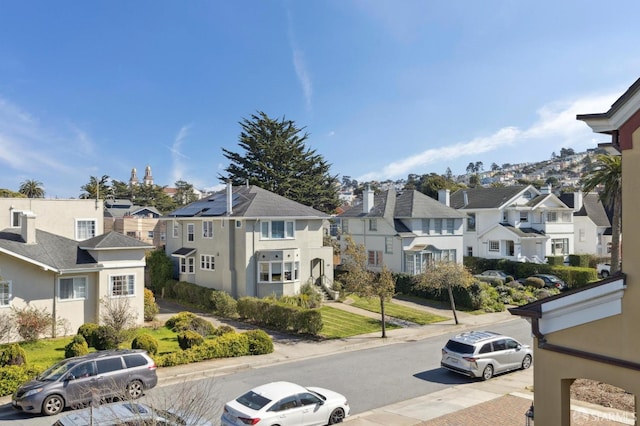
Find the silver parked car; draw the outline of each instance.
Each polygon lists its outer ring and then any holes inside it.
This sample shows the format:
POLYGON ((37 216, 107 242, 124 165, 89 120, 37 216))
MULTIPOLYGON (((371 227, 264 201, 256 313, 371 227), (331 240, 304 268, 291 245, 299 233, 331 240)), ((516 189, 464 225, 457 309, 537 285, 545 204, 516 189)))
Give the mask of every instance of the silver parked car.
POLYGON ((524 345, 512 338, 501 334, 489 331, 471 331, 457 335, 449 340, 442 350, 441 366, 449 370, 472 377, 480 377, 485 380, 490 379, 495 374, 518 369, 528 369, 532 364, 533 352, 529 345, 524 345))
POLYGON ((52 415, 57 414, 67 407, 72 407, 96 400, 118 397, 133 399, 140 397, 145 390, 157 385, 156 364, 144 350, 106 350, 66 359, 49 368, 34 379, 20 386, 12 396, 12 407, 25 412, 52 415))

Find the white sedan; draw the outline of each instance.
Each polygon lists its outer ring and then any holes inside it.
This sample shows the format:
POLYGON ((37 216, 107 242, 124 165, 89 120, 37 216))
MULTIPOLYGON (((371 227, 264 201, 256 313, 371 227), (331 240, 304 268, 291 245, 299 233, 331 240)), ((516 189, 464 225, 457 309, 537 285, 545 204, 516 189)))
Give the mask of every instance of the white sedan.
POLYGON ((331 425, 342 422, 349 413, 350 408, 345 396, 327 389, 316 387, 305 387, 289 382, 280 381, 261 385, 249 391, 226 404, 221 419, 222 426, 244 426, 248 425, 269 426, 304 426, 331 425))

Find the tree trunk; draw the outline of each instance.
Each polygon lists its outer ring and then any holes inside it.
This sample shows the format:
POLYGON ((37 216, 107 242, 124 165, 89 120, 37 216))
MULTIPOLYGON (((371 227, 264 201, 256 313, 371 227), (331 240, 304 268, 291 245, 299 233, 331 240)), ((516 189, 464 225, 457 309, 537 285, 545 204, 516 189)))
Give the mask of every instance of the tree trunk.
POLYGON ((621 224, 621 213, 622 215, 621 197, 618 196, 614 201, 613 209, 612 228, 611 262, 610 269, 611 274, 614 274, 620 270, 620 246, 621 224))
POLYGON ((454 298, 452 288, 451 286, 448 286, 448 290, 450 301, 451 308, 454 316, 455 323, 456 325, 460 323, 459 322, 457 316, 454 298))
POLYGON ((386 330, 385 313, 385 309, 384 298, 380 298, 381 316, 382 316, 381 321, 382 319, 382 338, 386 338, 386 330))

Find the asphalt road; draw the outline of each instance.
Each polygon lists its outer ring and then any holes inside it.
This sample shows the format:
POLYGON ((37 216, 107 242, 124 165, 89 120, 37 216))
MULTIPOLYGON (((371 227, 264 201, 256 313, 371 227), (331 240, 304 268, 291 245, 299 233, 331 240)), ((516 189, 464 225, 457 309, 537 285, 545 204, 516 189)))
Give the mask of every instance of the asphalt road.
MULTIPOLYGON (((440 369, 440 352, 449 336, 445 335, 412 342, 396 344, 259 368, 240 371, 212 378, 168 386, 159 386, 149 391, 146 397, 152 404, 161 406, 177 400, 195 400, 196 410, 204 410, 216 425, 225 402, 258 385, 272 381, 285 380, 303 384, 329 388, 347 396, 354 414, 435 392, 451 386, 470 383, 474 380, 440 369)), ((37 426, 52 425, 59 416, 47 417, 16 412, 8 405, 0 406, 0 424, 10 426, 37 426)), ((526 344, 531 344, 530 327, 525 321, 515 319, 490 327, 494 331, 509 335, 526 344)))

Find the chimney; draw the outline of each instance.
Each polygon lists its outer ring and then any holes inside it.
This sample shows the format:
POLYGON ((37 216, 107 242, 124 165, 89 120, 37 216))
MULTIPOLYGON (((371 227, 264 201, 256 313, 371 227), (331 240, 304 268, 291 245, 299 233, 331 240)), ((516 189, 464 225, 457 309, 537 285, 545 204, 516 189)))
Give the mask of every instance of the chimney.
POLYGON ((368 213, 373 209, 374 203, 374 191, 368 186, 367 185, 367 189, 363 191, 363 213, 367 214, 368 213))
POLYGON ((21 235, 26 244, 36 244, 36 231, 35 222, 36 216, 34 213, 25 211, 21 215, 21 235))
POLYGON ((552 193, 552 188, 551 184, 546 185, 548 186, 542 186, 540 190, 541 194, 547 195, 552 193))
POLYGON ((227 180, 226 190, 227 208, 226 208, 228 216, 232 214, 232 198, 233 188, 231 180, 227 180))
POLYGON ((583 205, 583 194, 581 190, 576 191, 578 192, 574 192, 573 196, 574 206, 574 211, 576 212, 582 209, 583 205))
POLYGON ((469 204, 468 195, 467 191, 463 191, 463 207, 465 207, 469 204))
POLYGON ((447 206, 450 206, 450 190, 448 189, 439 189, 438 192, 438 198, 439 202, 447 206))

